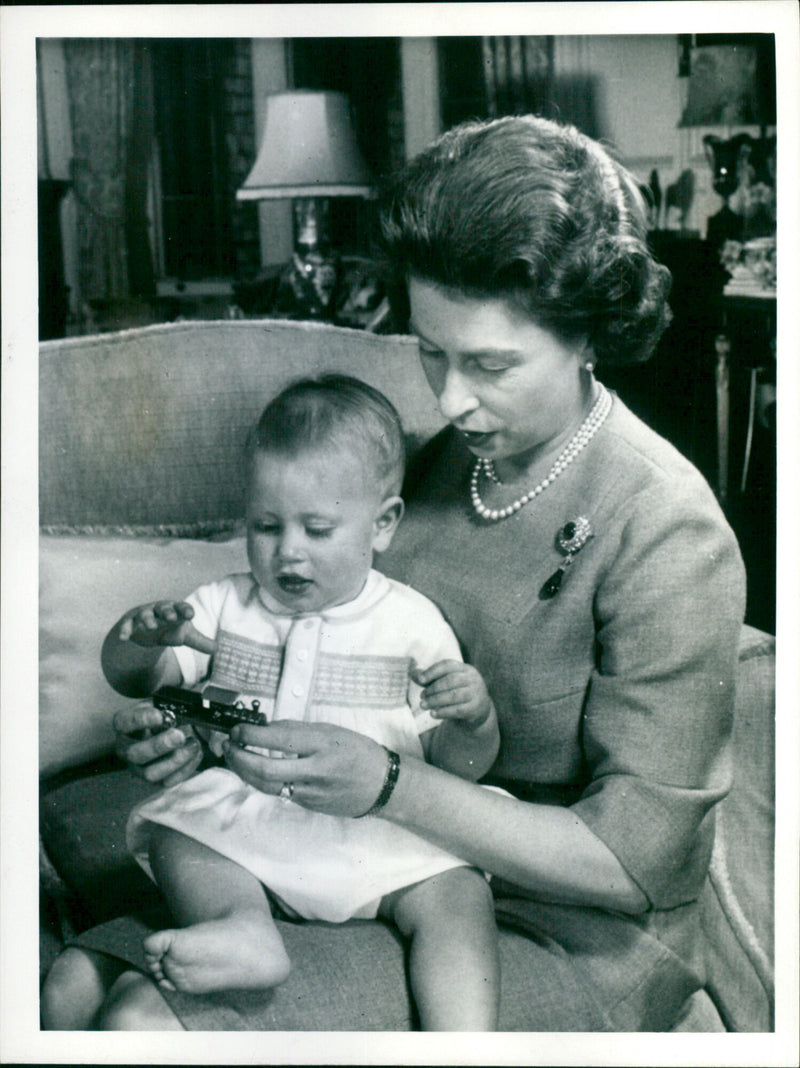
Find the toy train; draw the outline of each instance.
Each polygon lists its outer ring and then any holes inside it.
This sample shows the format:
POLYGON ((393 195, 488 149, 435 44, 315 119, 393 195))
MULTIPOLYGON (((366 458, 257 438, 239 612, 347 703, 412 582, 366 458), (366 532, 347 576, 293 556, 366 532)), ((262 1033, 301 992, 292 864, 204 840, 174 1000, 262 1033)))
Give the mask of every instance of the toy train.
POLYGON ((242 700, 235 700, 230 703, 223 700, 214 700, 208 696, 208 690, 203 693, 173 686, 165 686, 156 691, 153 696, 153 703, 162 713, 165 727, 174 726, 180 719, 194 725, 228 733, 237 725, 241 723, 258 726, 264 726, 268 723, 265 714, 259 710, 259 700, 253 700, 251 708, 247 708, 242 700))

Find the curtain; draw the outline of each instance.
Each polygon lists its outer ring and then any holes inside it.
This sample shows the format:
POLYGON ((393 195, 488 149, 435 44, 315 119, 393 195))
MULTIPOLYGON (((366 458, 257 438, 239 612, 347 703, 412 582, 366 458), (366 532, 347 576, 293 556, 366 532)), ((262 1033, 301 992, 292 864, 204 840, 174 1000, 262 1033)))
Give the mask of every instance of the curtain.
POLYGON ((580 35, 555 36, 553 50, 552 117, 575 126, 588 136, 598 138, 602 132, 598 122, 596 76, 593 71, 592 50, 592 38, 580 35))
POLYGON ((67 86, 73 142, 72 184, 77 205, 79 281, 82 302, 126 301, 135 296, 146 297, 154 292, 153 269, 147 231, 147 169, 152 149, 152 89, 147 42, 130 39, 69 39, 64 42, 67 86))
POLYGON ((599 136, 596 108, 596 88, 589 55, 589 38, 580 35, 562 36, 483 37, 483 67, 488 101, 489 117, 511 114, 531 113, 573 124, 591 137, 599 136))
POLYGON ((548 36, 483 37, 483 63, 490 118, 508 114, 550 114, 552 106, 553 62, 553 37, 548 36))

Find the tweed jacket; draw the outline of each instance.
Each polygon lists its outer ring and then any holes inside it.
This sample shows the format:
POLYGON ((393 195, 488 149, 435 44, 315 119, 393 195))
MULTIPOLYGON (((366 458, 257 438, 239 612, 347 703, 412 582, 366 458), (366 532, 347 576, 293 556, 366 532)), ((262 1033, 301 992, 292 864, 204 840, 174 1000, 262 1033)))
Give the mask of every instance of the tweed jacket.
POLYGON ((407 514, 389 551, 379 560, 381 569, 420 590, 438 604, 462 643, 464 657, 482 672, 498 710, 503 744, 490 777, 523 798, 569 804, 617 857, 656 909, 668 909, 697 899, 706 873, 713 839, 713 806, 729 789, 734 670, 745 601, 744 569, 736 541, 705 479, 672 446, 648 428, 615 395, 611 414, 590 444, 548 489, 511 517, 494 523, 479 519, 470 508, 469 479, 474 460, 451 427, 430 441, 410 472, 406 488, 407 514), (592 536, 574 558, 555 597, 543 598, 542 587, 565 559, 558 543, 559 530, 579 517, 589 520, 592 536))

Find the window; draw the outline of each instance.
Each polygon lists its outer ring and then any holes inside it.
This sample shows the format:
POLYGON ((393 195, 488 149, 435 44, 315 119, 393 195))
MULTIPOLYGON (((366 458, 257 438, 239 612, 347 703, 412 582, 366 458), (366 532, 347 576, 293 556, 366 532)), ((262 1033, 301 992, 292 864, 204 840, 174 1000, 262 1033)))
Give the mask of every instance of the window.
POLYGON ((154 122, 157 151, 153 213, 156 275, 186 282, 236 276, 257 270, 259 259, 256 206, 236 202, 236 190, 246 176, 255 154, 253 120, 250 40, 220 39, 165 39, 151 42, 154 97, 154 122))

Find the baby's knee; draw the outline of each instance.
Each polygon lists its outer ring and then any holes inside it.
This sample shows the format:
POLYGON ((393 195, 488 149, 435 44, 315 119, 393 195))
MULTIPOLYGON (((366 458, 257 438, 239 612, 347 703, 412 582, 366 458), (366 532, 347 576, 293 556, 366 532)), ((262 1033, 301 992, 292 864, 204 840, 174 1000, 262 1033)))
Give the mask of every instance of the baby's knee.
POLYGON ((47 975, 43 989, 56 991, 75 982, 83 972, 89 973, 92 969, 90 957, 85 951, 77 947, 70 946, 60 952, 53 963, 47 975))
POLYGON ((42 987, 40 999, 41 1024, 44 1030, 71 1030, 67 1018, 74 1014, 75 998, 75 987, 74 976, 83 955, 82 951, 72 948, 67 948, 59 954, 49 971, 42 987))
POLYGON ((474 868, 459 866, 445 871, 412 886, 396 892, 387 899, 387 908, 381 912, 389 916, 404 934, 412 934, 421 923, 435 922, 450 923, 456 918, 485 913, 487 917, 493 913, 493 902, 490 886, 483 874, 474 868))
POLYGON ((118 973, 113 958, 76 947, 67 947, 56 958, 43 984, 40 999, 41 1022, 43 1030, 84 1030, 88 1028, 109 987, 118 973))
POLYGON ((181 1026, 151 980, 137 972, 125 972, 114 985, 98 1017, 98 1029, 111 1031, 182 1030, 181 1026))
POLYGON ((480 870, 471 866, 460 865, 446 870, 430 878, 420 885, 426 892, 439 899, 452 901, 454 897, 463 898, 475 898, 483 900, 491 897, 491 891, 488 880, 480 870))
POLYGON ((494 909, 492 891, 488 880, 482 872, 475 868, 463 866, 446 871, 435 878, 440 881, 434 888, 435 897, 449 913, 462 909, 477 910, 494 909))

